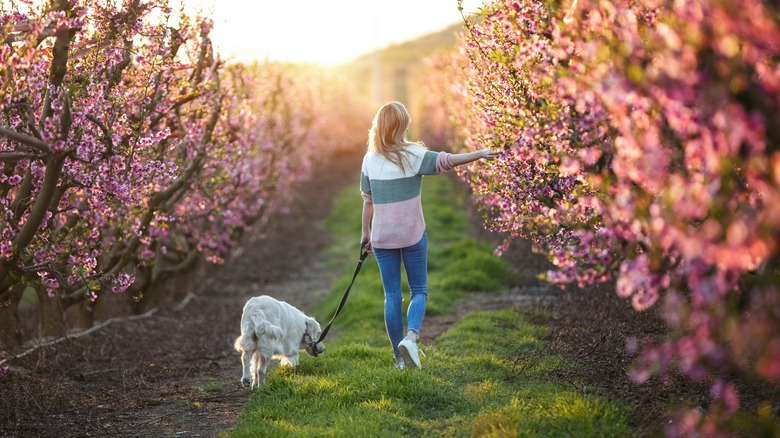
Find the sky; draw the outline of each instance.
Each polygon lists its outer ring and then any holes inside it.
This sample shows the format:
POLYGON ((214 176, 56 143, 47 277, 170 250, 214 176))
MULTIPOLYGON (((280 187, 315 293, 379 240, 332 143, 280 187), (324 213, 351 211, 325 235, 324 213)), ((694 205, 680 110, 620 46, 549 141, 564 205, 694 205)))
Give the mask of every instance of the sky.
MULTIPOLYGON (((441 30, 452 24, 462 22, 457 0, 332 0, 328 1, 308 0, 182 0, 188 7, 200 8, 214 19, 213 41, 223 58, 244 62, 265 60, 327 64, 338 64, 350 61, 361 55, 386 46, 411 40, 423 35, 441 30)), ((476 13, 482 0, 463 0, 464 13, 476 13)))

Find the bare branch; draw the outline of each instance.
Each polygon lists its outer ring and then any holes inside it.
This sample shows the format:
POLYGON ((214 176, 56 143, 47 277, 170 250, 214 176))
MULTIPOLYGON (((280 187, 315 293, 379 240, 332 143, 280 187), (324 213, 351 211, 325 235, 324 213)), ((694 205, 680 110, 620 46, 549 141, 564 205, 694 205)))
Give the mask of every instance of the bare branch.
MULTIPOLYGON (((52 52, 52 58, 49 76, 49 86, 61 87, 67 71, 68 54, 71 41, 77 30, 78 29, 71 29, 66 26, 62 26, 55 31, 56 38, 52 52)), ((42 111, 40 116, 39 123, 41 123, 52 115, 52 108, 49 90, 47 92, 42 111)), ((56 10, 68 13, 72 10, 72 4, 67 1, 56 2, 56 10)))
POLYGON ((20 109, 19 114, 21 118, 26 118, 26 126, 35 138, 40 138, 40 134, 37 129, 36 124, 35 116, 33 108, 25 101, 18 102, 8 107, 9 110, 14 109, 20 109))
POLYGON ((24 133, 19 132, 12 129, 0 126, 0 136, 1 136, 34 148, 45 153, 46 155, 50 155, 53 151, 49 144, 37 138, 24 133))
POLYGON ((180 98, 171 104, 171 106, 165 111, 161 112, 150 121, 149 125, 153 127, 167 114, 177 109, 183 105, 196 99, 203 95, 201 92, 196 92, 180 98))
MULTIPOLYGON (((4 29, 0 28, 0 31, 4 30, 8 30, 8 33, 1 33, 5 36, 3 43, 7 45, 26 40, 29 37, 27 36, 32 30, 32 25, 24 23, 9 26, 4 29)), ((44 29, 38 36, 37 46, 42 40, 55 35, 55 30, 51 26, 44 29)))
POLYGON ((17 188, 16 196, 12 202, 10 208, 14 213, 14 217, 17 222, 20 219, 25 208, 32 203, 31 196, 33 185, 33 175, 29 165, 22 179, 22 183, 17 188))
POLYGON ((91 51, 104 49, 110 46, 110 41, 105 40, 103 41, 98 41, 97 39, 93 39, 88 42, 84 47, 74 52, 71 56, 72 59, 78 59, 90 53, 91 51))
POLYGON ((0 366, 3 366, 13 360, 21 358, 35 352, 40 349, 61 343, 70 340, 82 337, 99 330, 113 323, 139 320, 150 317, 160 309, 156 307, 143 314, 130 316, 122 318, 111 318, 86 330, 59 338, 53 340, 41 342, 21 353, 14 355, 12 355, 0 361, 0 366))
POLYGON ((125 42, 123 50, 123 57, 121 61, 109 69, 106 76, 108 83, 106 89, 107 94, 109 89, 113 89, 122 79, 125 69, 130 65, 132 57, 132 50, 133 42, 129 40, 125 42))
POLYGON ((90 114, 86 114, 86 118, 98 126, 101 130, 103 134, 103 142, 107 148, 106 154, 110 156, 113 154, 114 144, 113 144, 110 132, 106 125, 96 117, 90 114))
POLYGON ((10 163, 11 162, 15 162, 27 159, 39 159, 44 158, 44 156, 36 154, 24 152, 10 151, 0 151, 0 162, 10 163))
POLYGON ((161 276, 165 276, 179 273, 183 271, 192 267, 198 261, 200 254, 196 249, 191 249, 184 258, 180 260, 178 264, 171 266, 160 268, 158 272, 157 272, 153 281, 158 282, 161 276))

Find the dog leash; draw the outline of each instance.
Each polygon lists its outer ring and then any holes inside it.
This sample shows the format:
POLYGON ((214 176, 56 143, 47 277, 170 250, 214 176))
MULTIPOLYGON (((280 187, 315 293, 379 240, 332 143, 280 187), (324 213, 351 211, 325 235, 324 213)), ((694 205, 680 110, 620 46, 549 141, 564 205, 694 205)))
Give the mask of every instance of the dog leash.
POLYGON ((363 263, 370 253, 363 249, 365 245, 361 245, 361 254, 360 256, 350 283, 346 290, 336 311, 332 318, 322 331, 320 337, 315 341, 308 343, 309 346, 316 350, 316 344, 320 343, 326 336, 332 324, 343 308, 347 300, 350 291, 362 267, 363 263))

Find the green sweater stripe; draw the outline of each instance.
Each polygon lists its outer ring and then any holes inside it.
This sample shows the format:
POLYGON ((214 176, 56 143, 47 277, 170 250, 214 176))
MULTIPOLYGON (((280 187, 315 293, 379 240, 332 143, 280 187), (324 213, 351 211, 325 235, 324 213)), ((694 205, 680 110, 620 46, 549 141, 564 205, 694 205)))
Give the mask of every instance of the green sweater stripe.
MULTIPOLYGON (((388 180, 379 180, 375 179, 370 181, 370 186, 366 186, 361 183, 361 190, 372 195, 373 204, 388 204, 396 202, 406 201, 414 198, 420 196, 422 177, 421 175, 415 175, 410 177, 388 180)), ((360 181, 366 181, 369 179, 363 175, 360 181)))

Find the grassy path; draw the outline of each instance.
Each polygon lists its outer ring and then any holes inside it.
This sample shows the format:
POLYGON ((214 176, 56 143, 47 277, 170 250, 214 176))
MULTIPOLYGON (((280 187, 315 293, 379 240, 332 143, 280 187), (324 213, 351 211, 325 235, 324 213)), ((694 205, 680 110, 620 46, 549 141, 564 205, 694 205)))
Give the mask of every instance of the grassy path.
MULTIPOLYGON (((327 352, 318 358, 303 357, 298 369, 278 368, 270 372, 266 385, 254 393, 244 407, 236 426, 223 435, 230 437, 283 436, 628 436, 630 411, 625 405, 554 380, 554 370, 569 366, 561 358, 543 353, 545 329, 530 323, 524 311, 512 308, 471 313, 429 344, 421 345, 427 355, 420 370, 394 370, 393 359, 383 322, 383 295, 376 263, 370 258, 357 280, 343 313, 338 318, 326 342, 327 352)), ((474 240, 467 217, 465 195, 453 180, 441 177, 425 179, 423 198, 429 233, 429 293, 427 317, 451 313, 456 301, 474 292, 505 293, 520 280, 506 263, 492 255, 492 245, 474 240)), ((312 313, 320 322, 328 322, 350 278, 358 252, 360 198, 351 186, 337 199, 326 227, 336 243, 327 248, 325 257, 333 270, 343 273, 323 303, 312 313)))

